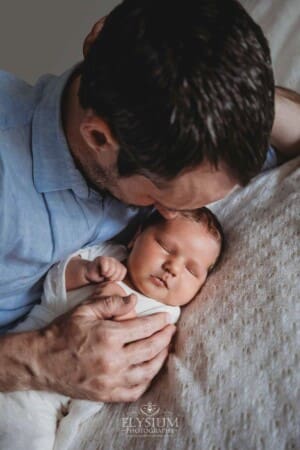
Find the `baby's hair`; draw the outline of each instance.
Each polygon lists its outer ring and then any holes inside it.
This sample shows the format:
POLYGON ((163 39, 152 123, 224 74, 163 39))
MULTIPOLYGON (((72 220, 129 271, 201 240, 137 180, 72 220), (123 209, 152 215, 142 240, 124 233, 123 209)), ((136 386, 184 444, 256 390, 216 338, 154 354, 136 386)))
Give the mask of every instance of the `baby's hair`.
MULTIPOLYGON (((194 210, 180 211, 180 215, 194 222, 203 224, 207 229, 210 234, 219 242, 220 246, 220 251, 218 256, 213 266, 209 269, 209 273, 216 267, 220 260, 223 254, 225 245, 225 236, 221 225, 218 219, 212 211, 205 207, 202 207, 194 210)), ((142 225, 142 231, 151 226, 161 223, 165 222, 166 220, 159 212, 155 210, 146 220, 142 225)))

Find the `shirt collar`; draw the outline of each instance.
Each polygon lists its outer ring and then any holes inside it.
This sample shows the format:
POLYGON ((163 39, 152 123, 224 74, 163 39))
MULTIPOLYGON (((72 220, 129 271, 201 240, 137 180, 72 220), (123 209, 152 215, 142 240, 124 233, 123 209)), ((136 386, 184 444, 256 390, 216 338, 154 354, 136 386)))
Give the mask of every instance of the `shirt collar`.
POLYGON ((36 88, 41 90, 40 100, 34 112, 32 126, 33 177, 36 188, 39 192, 48 192, 60 190, 71 189, 80 197, 87 198, 89 194, 89 188, 84 178, 80 172, 76 167, 68 146, 62 125, 61 110, 61 102, 63 91, 74 68, 58 76, 50 76, 42 77, 38 82, 36 88))

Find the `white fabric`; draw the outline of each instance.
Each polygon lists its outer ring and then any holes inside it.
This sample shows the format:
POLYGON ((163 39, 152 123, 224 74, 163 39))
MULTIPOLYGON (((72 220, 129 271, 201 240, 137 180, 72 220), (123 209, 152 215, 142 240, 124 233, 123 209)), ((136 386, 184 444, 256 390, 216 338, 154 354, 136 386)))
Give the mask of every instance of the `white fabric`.
POLYGON ((180 307, 176 306, 171 306, 163 304, 154 299, 145 296, 126 285, 124 282, 117 282, 125 291, 128 295, 133 293, 137 296, 138 300, 135 309, 137 316, 143 316, 152 314, 160 312, 168 312, 172 319, 172 323, 176 323, 179 318, 180 314, 180 307))
MULTIPOLYGON (((49 392, 28 391, 5 394, 0 394, 0 450, 67 450, 80 424, 93 415, 101 410, 103 403, 79 400, 72 400, 65 396, 49 392), (62 410, 69 412, 66 416, 62 416, 62 410), (58 420, 59 425, 56 433, 58 420)), ((91 285, 66 293, 65 278, 65 271, 68 263, 71 258, 78 255, 87 260, 92 260, 101 255, 112 256, 121 261, 125 259, 127 255, 126 248, 120 245, 102 244, 77 251, 65 260, 52 267, 47 276, 44 283, 44 289, 41 304, 34 307, 26 320, 17 326, 13 331, 23 331, 39 329, 84 300, 93 292, 95 286, 91 285)), ((166 305, 145 296, 130 288, 122 282, 118 282, 127 294, 135 293, 137 297, 137 303, 135 309, 137 316, 142 316, 160 312, 168 312, 171 316, 174 324, 180 316, 180 308, 166 305)))

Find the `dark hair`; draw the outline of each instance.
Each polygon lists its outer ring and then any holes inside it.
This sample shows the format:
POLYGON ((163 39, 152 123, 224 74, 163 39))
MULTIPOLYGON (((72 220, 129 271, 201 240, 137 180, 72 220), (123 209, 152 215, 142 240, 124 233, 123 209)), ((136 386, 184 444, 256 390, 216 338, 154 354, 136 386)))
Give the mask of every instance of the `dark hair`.
MULTIPOLYGON (((220 246, 220 250, 217 258, 215 262, 208 272, 210 272, 216 267, 220 260, 223 254, 225 247, 225 236, 221 225, 218 219, 212 212, 212 211, 205 207, 202 207, 194 210, 180 211, 179 215, 184 217, 194 222, 199 223, 205 226, 210 234, 219 242, 220 246)), ((151 226, 154 226, 167 221, 157 210, 153 210, 155 211, 142 223, 141 227, 141 231, 145 230, 151 226)))
POLYGON ((170 180, 183 171, 194 167, 207 160, 216 167, 222 160, 243 185, 259 172, 265 159, 274 113, 274 85, 269 48, 261 29, 250 17, 238 2, 230 0, 126 0, 111 12, 106 19, 103 27, 80 68, 81 78, 79 97, 82 108, 91 108, 106 121, 120 146, 118 168, 120 176, 129 176, 135 173, 142 174, 154 180, 170 180))

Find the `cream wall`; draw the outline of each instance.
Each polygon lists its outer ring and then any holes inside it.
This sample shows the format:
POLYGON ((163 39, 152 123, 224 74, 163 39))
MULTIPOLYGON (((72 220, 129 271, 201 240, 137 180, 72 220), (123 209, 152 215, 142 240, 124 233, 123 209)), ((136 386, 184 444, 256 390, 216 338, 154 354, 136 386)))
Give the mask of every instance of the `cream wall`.
POLYGON ((1 0, 0 21, 0 68, 14 73, 30 82, 34 82, 42 73, 60 73, 81 59, 82 41, 96 20, 107 13, 121 1, 115 0, 1 0))

